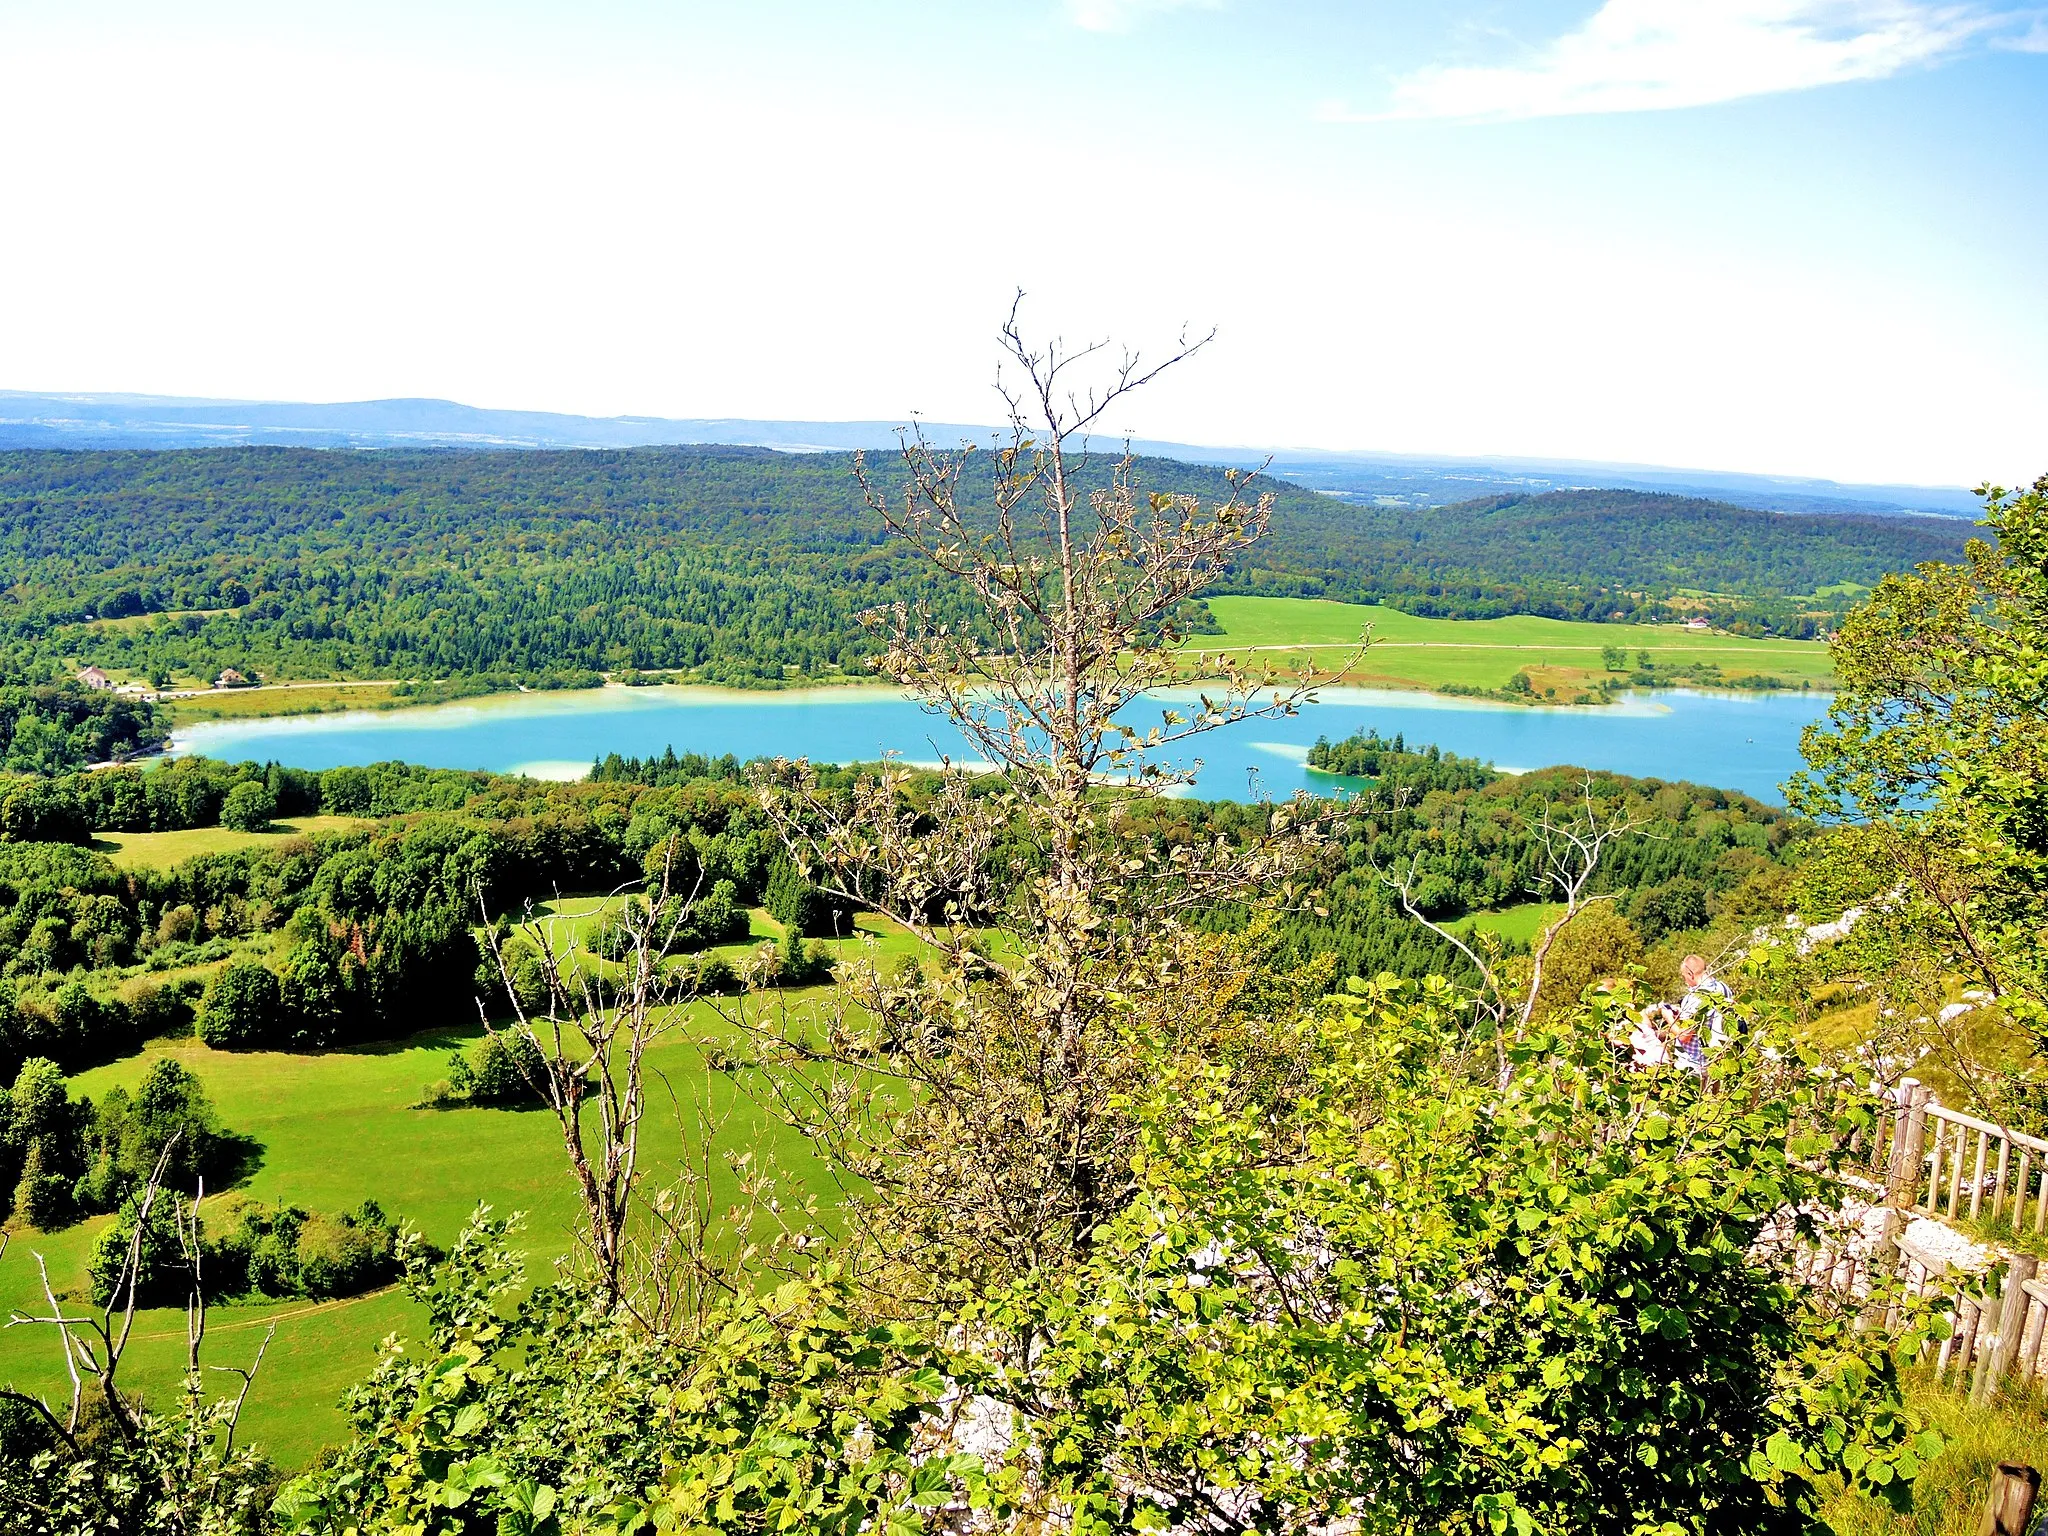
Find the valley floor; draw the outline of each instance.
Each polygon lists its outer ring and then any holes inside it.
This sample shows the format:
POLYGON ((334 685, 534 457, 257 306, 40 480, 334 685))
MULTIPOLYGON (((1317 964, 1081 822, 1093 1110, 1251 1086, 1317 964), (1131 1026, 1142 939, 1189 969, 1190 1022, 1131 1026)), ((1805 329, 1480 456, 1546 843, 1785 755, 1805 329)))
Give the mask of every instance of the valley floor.
MULTIPOLYGON (((1518 673, 1528 674, 1530 698, 1572 703, 1608 684, 1642 680, 1637 673, 1663 671, 1672 685, 1701 685, 1693 670, 1708 665, 1737 687, 1756 677, 1790 689, 1830 687, 1833 673, 1827 646, 1819 641, 1760 640, 1669 625, 1600 624, 1523 616, 1484 620, 1423 618, 1384 606, 1311 599, 1225 596, 1206 600, 1224 632, 1189 639, 1190 675, 1200 675, 1202 654, 1228 652, 1254 667, 1271 665, 1278 672, 1341 667, 1343 684, 1462 695, 1504 693, 1518 673), (1625 653, 1629 670, 1616 673, 1603 662, 1603 652, 1618 647, 1625 653), (1372 645, 1355 660, 1349 654, 1368 633, 1372 645)), ((329 680, 287 681, 245 689, 185 691, 164 698, 175 724, 415 707, 463 695, 460 685, 423 685, 406 692, 393 680, 329 680)), ((801 680, 804 687, 874 687, 871 677, 851 676, 801 680)))
POLYGON ((1341 667, 1344 684, 1459 694, 1505 692, 1517 675, 1527 673, 1530 698, 1572 703, 1613 679, 1641 682, 1640 673, 1665 674, 1674 684, 1701 685, 1700 666, 1715 668, 1732 686, 1754 677, 1791 689, 1827 687, 1833 678, 1828 646, 1820 641, 1759 640, 1672 625, 1601 624, 1524 616, 1479 620, 1425 618, 1387 607, 1310 599, 1222 596, 1206 599, 1223 632, 1192 637, 1183 648, 1194 655, 1229 652, 1251 668, 1269 664, 1278 672, 1341 667), (1617 647, 1625 655, 1625 670, 1609 669, 1602 654, 1617 647), (1372 642, 1360 655, 1351 655, 1365 636, 1372 642))

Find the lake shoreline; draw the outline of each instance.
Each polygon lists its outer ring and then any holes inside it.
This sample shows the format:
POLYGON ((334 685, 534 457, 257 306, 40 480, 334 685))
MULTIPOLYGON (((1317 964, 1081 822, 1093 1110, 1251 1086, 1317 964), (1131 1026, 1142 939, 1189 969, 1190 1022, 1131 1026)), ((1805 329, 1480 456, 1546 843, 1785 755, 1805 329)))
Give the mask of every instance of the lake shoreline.
MULTIPOLYGON (((948 720, 888 685, 761 691, 693 687, 615 688, 499 695, 406 709, 200 723, 175 732, 169 754, 275 762, 311 770, 388 761, 561 780, 581 779, 604 756, 659 757, 666 749, 714 758, 806 758, 819 763, 873 762, 886 756, 904 765, 980 761, 948 720)), ((1488 762, 1504 773, 1561 765, 1714 785, 1779 804, 1782 782, 1799 768, 1799 733, 1826 711, 1826 701, 1811 694, 1680 689, 1625 694, 1610 705, 1512 704, 1409 690, 1327 687, 1295 710, 1239 721, 1160 756, 1162 766, 1195 776, 1197 798, 1256 801, 1316 787, 1306 761, 1315 742, 1372 730, 1488 762)), ((1154 710, 1187 711, 1199 688, 1165 688, 1126 711, 1130 723, 1143 729, 1154 710)))
MULTIPOLYGON (((165 749, 174 754, 176 737, 200 727, 324 717, 374 716, 497 704, 536 698, 610 698, 620 695, 652 695, 714 703, 816 703, 831 697, 902 696, 899 686, 881 679, 851 678, 840 680, 810 680, 774 688, 744 688, 697 682, 630 684, 611 682, 592 688, 512 689, 417 701, 403 694, 358 703, 318 698, 293 707, 290 694, 405 686, 387 681, 315 681, 282 683, 233 692, 237 701, 275 693, 280 708, 241 709, 222 714, 196 713, 183 719, 171 700, 172 744, 165 749)), ((1425 699, 1450 707, 1551 712, 1602 713, 1626 707, 1626 700, 1637 693, 1692 692, 1743 697, 1832 695, 1832 679, 1800 688, 1747 688, 1679 683, 1666 688, 1623 688, 1616 697, 1581 701, 1497 692, 1439 689, 1376 676, 1369 682, 1334 682, 1316 690, 1321 696, 1343 693, 1410 700, 1425 699)), ((1191 675, 1157 691, 1160 697, 1193 698, 1198 690, 1227 682, 1221 677, 1191 675)))

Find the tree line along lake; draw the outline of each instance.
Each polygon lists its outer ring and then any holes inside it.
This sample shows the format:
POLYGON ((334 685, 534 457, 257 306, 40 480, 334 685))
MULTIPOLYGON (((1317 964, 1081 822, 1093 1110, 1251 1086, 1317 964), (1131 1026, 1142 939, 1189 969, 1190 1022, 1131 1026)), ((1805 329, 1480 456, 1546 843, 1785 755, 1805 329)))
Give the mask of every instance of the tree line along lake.
MULTIPOLYGON (((843 687, 759 693, 705 687, 614 687, 566 692, 517 694, 422 708, 197 723, 178 730, 171 750, 233 760, 267 760, 314 769, 389 760, 555 778, 577 778, 603 755, 658 756, 664 749, 739 757, 805 757, 818 762, 872 761, 889 752, 913 763, 973 760, 965 742, 945 721, 889 688, 843 687)), ((1199 750, 1163 760, 1199 769, 1191 793, 1209 799, 1282 798, 1301 789, 1326 791, 1339 781, 1307 768, 1308 750, 1320 736, 1336 740, 1366 730, 1481 759, 1509 772, 1564 765, 1713 785, 1782 805, 1781 784, 1798 769, 1800 732, 1825 712, 1829 694, 1797 691, 1740 693, 1685 689, 1631 692, 1607 706, 1549 707, 1340 686, 1324 688, 1295 715, 1242 721, 1201 739, 1199 750)), ((1196 695, 1172 689, 1156 705, 1184 709, 1196 695)), ((1130 721, 1141 728, 1157 719, 1142 709, 1130 721)))

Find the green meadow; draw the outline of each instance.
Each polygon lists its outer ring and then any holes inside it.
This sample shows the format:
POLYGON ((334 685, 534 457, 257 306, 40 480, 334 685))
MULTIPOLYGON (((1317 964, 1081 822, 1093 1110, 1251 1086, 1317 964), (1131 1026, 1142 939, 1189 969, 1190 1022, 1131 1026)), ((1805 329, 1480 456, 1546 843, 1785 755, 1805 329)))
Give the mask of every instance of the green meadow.
POLYGON ((1305 663, 1321 668, 1339 666, 1367 633, 1373 644, 1344 671, 1344 681, 1355 685, 1425 689, 1500 689, 1517 672, 1530 668, 1537 681, 1582 685, 1605 675, 1601 653, 1605 647, 1621 646, 1633 667, 1640 651, 1665 664, 1713 662, 1728 676, 1766 675, 1792 686, 1826 683, 1833 674, 1827 646, 1819 641, 1757 640, 1672 626, 1601 624, 1525 616, 1478 620, 1424 618, 1387 607, 1311 599, 1223 596, 1206 599, 1224 633, 1193 637, 1184 648, 1191 653, 1229 651, 1252 663, 1268 661, 1285 670, 1305 663))
POLYGON ((316 815, 276 821, 263 831, 245 832, 218 826, 172 831, 136 833, 99 832, 93 846, 120 868, 168 867, 196 856, 275 844, 293 836, 347 829, 368 824, 360 818, 334 815, 316 815))
POLYGON ((1490 931, 1509 941, 1524 944, 1532 942, 1547 925, 1563 913, 1563 904, 1546 902, 1527 902, 1504 908, 1470 913, 1446 926, 1455 931, 1490 931))
POLYGON ((353 681, 332 680, 236 689, 212 690, 165 701, 172 718, 179 727, 201 721, 325 713, 401 707, 412 700, 395 692, 395 685, 387 681, 353 681))
MULTIPOLYGON (((429 1019, 408 1039, 311 1054, 216 1051, 191 1038, 153 1041, 142 1054, 73 1077, 73 1096, 96 1096, 117 1085, 133 1088, 156 1056, 176 1056, 202 1080, 225 1127, 253 1138, 262 1150, 238 1193, 313 1210, 346 1211, 368 1197, 445 1247, 479 1203, 527 1215, 524 1239, 531 1273, 538 1277, 570 1250, 577 1204, 555 1119, 543 1109, 421 1108, 427 1087, 448 1074, 448 1057, 482 1034, 475 1018, 429 1019)), ((424 1316, 395 1289, 338 1301, 216 1305, 209 1314, 206 1357, 210 1364, 247 1366, 273 1321, 278 1328, 244 1414, 245 1433, 289 1470, 344 1434, 341 1394, 374 1367, 381 1339, 417 1333, 424 1316)), ((804 1173, 822 1199, 831 1193, 801 1140, 773 1122, 750 1091, 750 1071, 708 1071, 702 1046, 734 1035, 726 1018, 742 999, 695 1002, 670 1014, 663 1039, 648 1053, 652 1085, 640 1165, 655 1188, 673 1177, 701 1104, 725 1120, 724 1140, 741 1150, 758 1145, 804 1173)), ((47 1312, 36 1259, 46 1260, 51 1283, 72 1312, 89 1306, 86 1264, 93 1241, 111 1218, 99 1217, 49 1234, 15 1227, 0 1257, 0 1311, 47 1312)), ((121 1379, 153 1400, 165 1401, 181 1390, 186 1344, 182 1310, 140 1311, 121 1379)), ((58 1400, 69 1390, 49 1330, 17 1325, 0 1333, 0 1381, 58 1400)), ((863 916, 860 936, 826 944, 854 964, 866 954, 885 967, 916 947, 908 933, 863 916)), ((815 1013, 831 1003, 829 987, 755 995, 748 1006, 815 1013)), ((558 945, 599 920, 601 900, 560 902, 558 945)), ((750 940, 717 951, 734 959, 781 936, 772 919, 755 912, 750 940)))

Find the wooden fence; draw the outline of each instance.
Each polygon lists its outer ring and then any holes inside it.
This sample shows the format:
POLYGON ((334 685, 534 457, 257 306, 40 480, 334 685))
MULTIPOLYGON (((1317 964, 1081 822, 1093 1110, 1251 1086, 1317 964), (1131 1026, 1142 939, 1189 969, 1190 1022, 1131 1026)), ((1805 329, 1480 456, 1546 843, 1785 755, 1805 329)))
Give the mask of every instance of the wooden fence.
POLYGON ((2000 1224, 2016 1238, 2048 1233, 2048 1141, 2005 1128, 1940 1104, 1925 1085, 1906 1078, 1886 1100, 1870 1131, 1851 1146, 1847 1171, 1851 1195, 1885 1211, 1882 1233, 1807 1251, 1794 1266, 1800 1279, 1847 1296, 1869 1296, 1879 1271, 1895 1277, 1899 1289, 1878 1319, 1887 1329, 1899 1325, 1905 1297, 1918 1297, 1950 1317, 1950 1338, 1921 1352, 1934 1355, 1937 1374, 1969 1381, 1973 1398, 1983 1399, 2008 1379, 2036 1385, 2048 1376, 2048 1283, 2035 1256, 2014 1251, 1997 1241, 2000 1224), (1950 1259, 1908 1235, 1913 1216, 1979 1225, 1972 1237, 1999 1255, 1986 1273, 1958 1269, 1950 1259))

